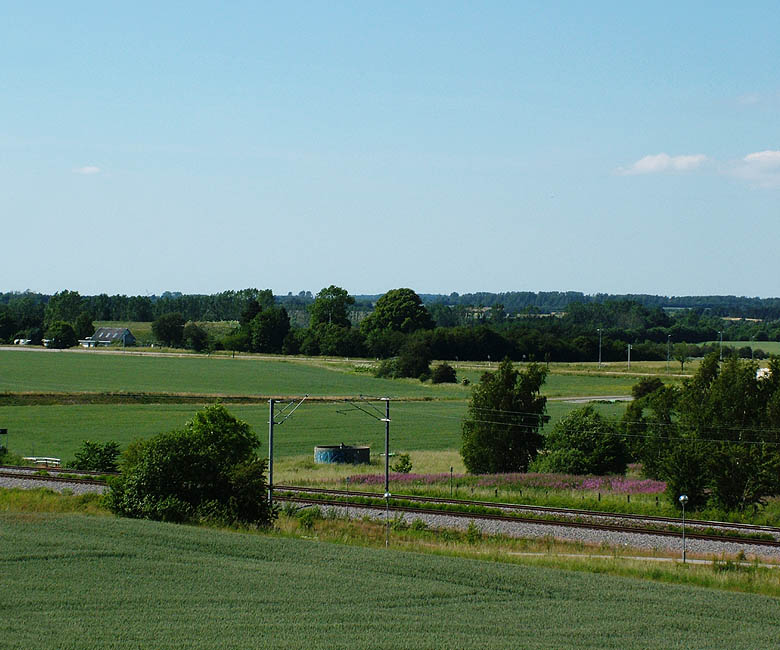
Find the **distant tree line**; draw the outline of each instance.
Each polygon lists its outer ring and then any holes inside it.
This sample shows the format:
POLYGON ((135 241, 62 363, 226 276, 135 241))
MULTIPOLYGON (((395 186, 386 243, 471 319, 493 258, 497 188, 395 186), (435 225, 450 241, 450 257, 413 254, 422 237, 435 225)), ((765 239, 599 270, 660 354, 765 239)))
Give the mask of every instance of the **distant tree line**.
MULTIPOLYGON (((369 357, 400 360, 384 366, 389 375, 413 373, 412 358, 462 360, 512 359, 518 361, 591 361, 598 358, 601 337, 601 359, 606 362, 625 361, 630 343, 632 360, 676 360, 683 366, 689 357, 703 356, 715 348, 711 342, 720 338, 755 342, 739 349, 723 348, 724 356, 763 357, 760 342, 780 340, 780 321, 725 320, 700 307, 672 312, 631 299, 589 300, 565 303, 566 311, 551 317, 527 308, 522 314, 499 302, 484 306, 490 297, 538 296, 572 298, 576 292, 558 293, 469 294, 483 306, 459 304, 463 295, 427 303, 411 289, 394 289, 368 303, 366 296, 351 296, 345 289, 332 285, 313 295, 309 292, 276 296, 269 290, 247 289, 204 296, 166 293, 159 297, 85 296, 66 290, 50 296, 26 292, 0 295, 0 341, 9 342, 21 337, 36 343, 47 337, 63 347, 92 334, 94 321, 153 321, 153 335, 160 344, 203 351, 213 349, 283 354, 369 357), (236 321, 236 327, 228 334, 214 338, 202 324, 211 321, 236 321)), ((735 298, 733 303, 758 301, 769 306, 771 300, 735 298)))

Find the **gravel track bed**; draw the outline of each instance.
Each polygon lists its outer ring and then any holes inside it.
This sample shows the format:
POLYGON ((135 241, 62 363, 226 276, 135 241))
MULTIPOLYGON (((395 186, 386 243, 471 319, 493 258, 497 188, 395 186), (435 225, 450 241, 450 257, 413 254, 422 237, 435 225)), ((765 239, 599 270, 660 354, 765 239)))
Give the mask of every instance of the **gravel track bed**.
MULTIPOLYGON (((477 518, 472 519, 441 514, 402 513, 396 511, 390 511, 391 521, 400 516, 408 525, 419 518, 430 527, 466 530, 472 521, 485 535, 503 535, 517 537, 550 537, 571 542, 579 542, 592 545, 605 544, 611 546, 669 551, 682 554, 682 539, 678 537, 659 536, 642 533, 631 533, 595 530, 553 525, 489 520, 477 518)), ((716 542, 686 538, 686 550, 688 554, 718 557, 722 555, 735 555, 742 552, 749 557, 753 557, 780 560, 780 548, 775 548, 742 543, 716 542)), ((384 522, 384 512, 368 508, 333 506, 320 506, 324 513, 332 508, 338 513, 349 518, 358 519, 365 517, 384 522)))
MULTIPOLYGON (((606 524, 622 526, 629 526, 634 524, 638 527, 645 525, 665 525, 648 519, 647 523, 640 519, 628 520, 618 517, 614 517, 607 513, 603 515, 568 515, 564 513, 554 513, 556 517, 571 519, 578 522, 600 524, 606 524)), ((708 524, 698 524, 692 523, 686 520, 686 529, 692 532, 710 529, 714 529, 718 531, 731 531, 744 534, 746 531, 738 527, 734 527, 719 525, 715 526, 708 524)), ((536 514, 543 516, 552 514, 544 511, 534 509, 522 511, 523 513, 536 514)), ((519 511, 508 508, 498 508, 501 510, 511 514, 520 514, 519 511)), ((767 532, 773 536, 776 540, 780 541, 780 533, 773 533, 769 531, 758 531, 761 532, 767 532)), ((668 522, 668 525, 681 525, 681 518, 679 522, 668 522)))
POLYGON ((74 494, 79 495, 89 493, 97 493, 102 494, 107 488, 107 486, 90 484, 63 482, 59 481, 33 480, 28 479, 20 477, 21 478, 0 477, 0 488, 19 488, 26 489, 47 488, 61 493, 68 490, 74 494))

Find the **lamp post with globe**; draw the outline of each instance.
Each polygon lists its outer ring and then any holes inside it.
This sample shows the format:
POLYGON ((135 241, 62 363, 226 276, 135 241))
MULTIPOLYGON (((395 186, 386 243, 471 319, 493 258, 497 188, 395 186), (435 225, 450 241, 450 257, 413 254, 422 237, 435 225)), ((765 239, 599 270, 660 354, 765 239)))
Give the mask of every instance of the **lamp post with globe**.
POLYGON ((686 551, 685 528, 685 505, 688 501, 688 496, 683 494, 679 497, 679 501, 682 507, 682 555, 683 563, 687 562, 686 561, 686 551))

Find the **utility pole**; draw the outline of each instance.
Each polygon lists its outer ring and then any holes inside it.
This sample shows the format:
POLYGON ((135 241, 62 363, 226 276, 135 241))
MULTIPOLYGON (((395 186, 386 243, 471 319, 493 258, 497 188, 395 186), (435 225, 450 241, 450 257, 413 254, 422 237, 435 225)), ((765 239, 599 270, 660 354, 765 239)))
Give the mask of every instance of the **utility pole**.
POLYGON ((597 328, 597 330, 599 334, 599 348, 598 363, 598 367, 601 368, 602 364, 602 328, 597 328))
POLYGON ((273 502, 273 497, 272 493, 273 489, 273 461, 274 457, 273 452, 274 420, 274 411, 275 399, 271 398, 269 401, 269 440, 268 444, 269 448, 269 473, 267 495, 269 506, 271 506, 273 502))
POLYGON ((389 447, 390 421, 390 397, 381 398, 385 403, 385 418, 383 418, 385 425, 385 486, 386 514, 386 548, 389 547, 389 502, 391 495, 389 488, 389 447))
POLYGON ((629 370, 631 366, 631 353, 632 345, 629 343, 627 347, 628 349, 628 361, 627 366, 629 370))
MULTIPOLYGON (((278 400, 273 398, 269 399, 269 473, 267 493, 267 498, 270 508, 273 504, 273 470, 274 456, 273 452, 274 432, 274 426, 283 424, 298 408, 308 397, 307 393, 298 403, 280 422, 276 423, 274 411, 275 404, 278 400)), ((294 403, 292 401, 281 411, 280 415, 294 403)))
POLYGON ((385 542, 387 548, 389 545, 389 528, 390 524, 389 517, 389 501, 391 497, 389 486, 389 447, 390 425, 390 397, 384 397, 378 399, 385 402, 385 412, 383 418, 381 411, 369 402, 361 395, 360 399, 366 402, 380 417, 367 410, 351 400, 345 399, 344 401, 350 403, 354 410, 358 410, 363 412, 375 419, 385 423, 385 488, 384 497, 386 501, 386 537, 385 542))

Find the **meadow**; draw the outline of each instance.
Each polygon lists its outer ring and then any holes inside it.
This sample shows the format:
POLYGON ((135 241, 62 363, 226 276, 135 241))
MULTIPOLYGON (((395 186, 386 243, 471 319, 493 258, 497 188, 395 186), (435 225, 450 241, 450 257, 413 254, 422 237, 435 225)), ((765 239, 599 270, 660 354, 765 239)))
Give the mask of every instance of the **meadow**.
MULTIPOLYGON (((147 353, 100 351, 60 351, 22 350, 0 347, 0 392, 104 392, 108 391, 205 394, 215 395, 282 396, 308 394, 314 396, 353 396, 362 395, 439 399, 467 399, 472 389, 461 384, 434 385, 410 379, 396 380, 375 378, 367 370, 365 363, 336 362, 243 355, 235 358, 198 355, 157 356, 147 353)), ((558 373, 553 366, 542 391, 549 397, 587 395, 627 395, 640 375, 579 374, 571 372, 558 373)), ((458 376, 475 383, 487 368, 458 367, 458 376)))
POLYGON ((490 648, 619 648, 676 647, 703 648, 770 648, 780 644, 780 621, 775 598, 551 568, 316 542, 279 535, 260 535, 97 516, 0 512, 0 553, 4 599, 0 638, 18 648, 154 647, 159 648, 276 648, 429 647, 490 648))
MULTIPOLYGON (((181 427, 200 406, 191 404, 76 404, 35 406, 0 406, 0 427, 8 428, 8 449, 24 456, 52 456, 66 460, 72 458, 83 439, 101 442, 116 441, 123 448, 133 440, 181 427)), ((275 429, 275 458, 291 457, 312 458, 314 445, 343 444, 363 444, 371 446, 373 457, 384 451, 384 424, 342 401, 329 403, 305 402, 290 419, 275 429)), ((457 450, 460 445, 460 424, 466 409, 466 401, 416 401, 412 402, 391 402, 391 450, 401 452, 457 450)), ((262 442, 261 454, 267 455, 268 404, 227 404, 227 410, 250 425, 262 442)), ((582 405, 557 401, 548 403, 549 427, 567 412, 582 405)), ((616 418, 622 415, 624 403, 597 405, 604 414, 616 418)), ((437 471, 436 466, 413 457, 415 468, 424 471, 437 471)), ((363 402, 355 403, 377 415, 363 402)))

